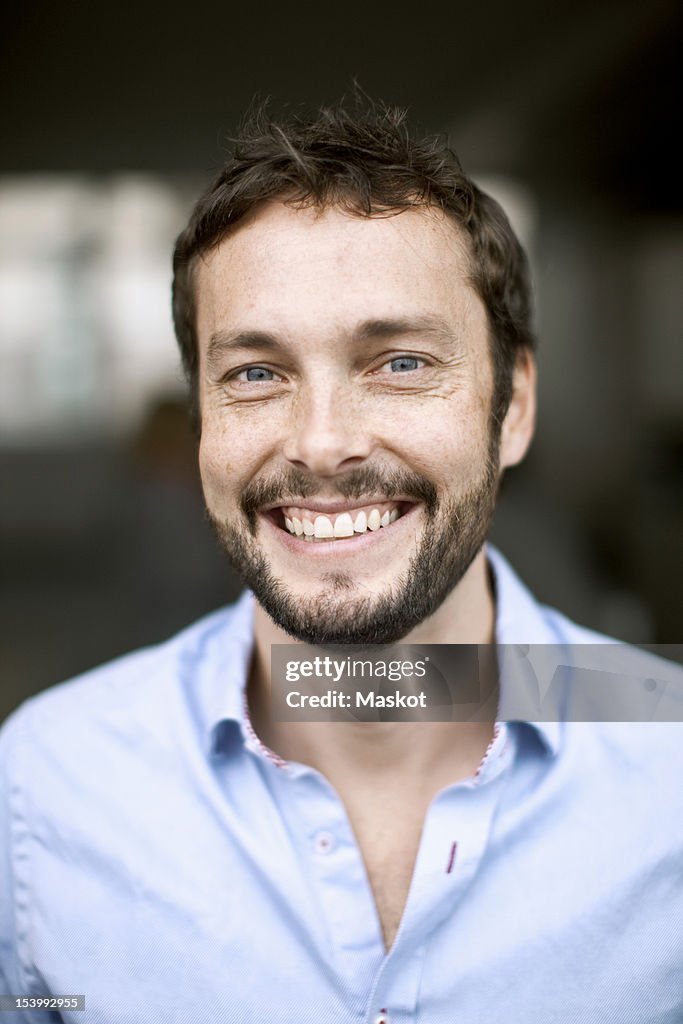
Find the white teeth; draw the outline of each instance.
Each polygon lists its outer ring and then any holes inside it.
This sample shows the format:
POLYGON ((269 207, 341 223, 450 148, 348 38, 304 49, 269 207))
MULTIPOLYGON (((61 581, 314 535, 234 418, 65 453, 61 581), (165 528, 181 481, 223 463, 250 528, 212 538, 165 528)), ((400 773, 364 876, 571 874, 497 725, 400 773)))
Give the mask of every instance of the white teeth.
POLYGON ((368 518, 368 527, 371 531, 375 531, 379 529, 381 524, 381 519, 380 515, 379 510, 375 508, 371 512, 368 518))
POLYGON ((327 540, 352 537, 356 534, 362 534, 369 530, 374 532, 388 526, 400 517, 399 509, 386 510, 382 515, 378 508, 373 508, 368 515, 364 509, 358 512, 354 521, 350 512, 343 512, 336 516, 316 515, 313 522, 309 518, 283 515, 286 531, 308 541, 316 539, 327 540))
POLYGON ((334 537, 351 537, 354 533, 354 526, 352 518, 349 513, 343 513, 337 517, 334 524, 334 537))
POLYGON ((354 526, 354 532, 358 533, 362 533, 366 532, 367 528, 367 516, 365 511, 360 511, 356 519, 354 526))
POLYGON ((316 538, 331 538, 335 535, 331 520, 327 516, 321 515, 316 517, 314 527, 314 534, 316 538))

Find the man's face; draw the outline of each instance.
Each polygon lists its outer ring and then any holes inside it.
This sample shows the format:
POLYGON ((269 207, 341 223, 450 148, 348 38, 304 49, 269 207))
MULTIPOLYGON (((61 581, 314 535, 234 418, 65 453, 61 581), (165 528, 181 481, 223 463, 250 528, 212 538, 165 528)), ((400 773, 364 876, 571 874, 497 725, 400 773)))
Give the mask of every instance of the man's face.
POLYGON ((197 266, 197 295, 202 429, 200 465, 207 510, 231 559, 272 619, 291 636, 313 643, 388 643, 399 639, 436 610, 464 574, 486 538, 494 506, 498 477, 498 442, 489 429, 493 382, 485 308, 469 283, 467 252, 455 226, 436 210, 413 209, 391 217, 361 218, 337 210, 297 209, 276 202, 262 206, 197 266))

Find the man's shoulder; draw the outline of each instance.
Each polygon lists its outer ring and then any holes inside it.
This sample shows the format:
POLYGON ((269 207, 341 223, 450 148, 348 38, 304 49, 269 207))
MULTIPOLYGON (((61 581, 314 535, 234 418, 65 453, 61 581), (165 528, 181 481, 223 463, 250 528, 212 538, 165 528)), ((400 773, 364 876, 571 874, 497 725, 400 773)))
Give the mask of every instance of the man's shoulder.
POLYGON ((499 551, 489 545, 488 556, 493 568, 498 600, 497 643, 506 668, 505 718, 541 722, 540 729, 566 746, 592 744, 596 763, 609 751, 612 757, 618 749, 629 763, 660 767, 662 778, 670 772, 672 764, 683 767, 683 667, 673 659, 669 645, 637 646, 577 623, 557 609, 538 602, 499 551))
POLYGON ((240 602, 209 614, 163 642, 131 652, 56 685, 28 699, 10 715, 0 730, 3 746, 11 746, 18 736, 39 738, 42 747, 53 746, 65 749, 70 745, 79 746, 84 737, 125 729, 129 735, 138 727, 150 728, 152 722, 164 717, 178 699, 185 683, 198 673, 217 640, 229 632, 240 602))

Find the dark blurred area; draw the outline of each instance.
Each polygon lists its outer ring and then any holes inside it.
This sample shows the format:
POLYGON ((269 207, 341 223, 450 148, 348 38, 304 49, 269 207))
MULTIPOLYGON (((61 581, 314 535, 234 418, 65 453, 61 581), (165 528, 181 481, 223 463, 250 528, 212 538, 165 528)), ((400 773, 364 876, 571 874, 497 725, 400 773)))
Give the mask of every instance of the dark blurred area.
POLYGON ((565 7, 531 2, 433 6, 404 20, 387 4, 261 8, 205 5, 50 5, 28 0, 5 11, 0 28, 0 91, 3 113, 0 183, 0 558, 0 718, 27 695, 142 644, 155 643, 239 592, 204 519, 169 310, 170 250, 194 198, 223 161, 229 137, 255 92, 280 107, 331 102, 351 92, 354 75, 369 93, 410 109, 413 122, 428 131, 447 131, 467 170, 504 204, 532 257, 538 302, 540 409, 538 436, 528 461, 506 479, 493 537, 537 595, 586 625, 634 642, 680 642, 683 596, 683 307, 680 301, 683 231, 679 161, 673 156, 680 105, 681 13, 673 2, 574 3, 565 7))

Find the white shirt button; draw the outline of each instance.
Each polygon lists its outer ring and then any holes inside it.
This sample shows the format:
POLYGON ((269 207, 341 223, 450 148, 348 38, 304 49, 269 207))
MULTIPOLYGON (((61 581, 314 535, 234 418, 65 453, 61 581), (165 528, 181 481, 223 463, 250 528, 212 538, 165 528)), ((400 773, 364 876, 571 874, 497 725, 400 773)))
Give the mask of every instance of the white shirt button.
POLYGON ((374 1018, 373 1024, 389 1024, 389 1016, 385 1010, 381 1010, 374 1018))
POLYGON ((334 847, 335 843, 334 837, 330 832, 322 831, 317 833, 314 839, 314 849, 316 853, 324 855, 330 853, 334 847))

